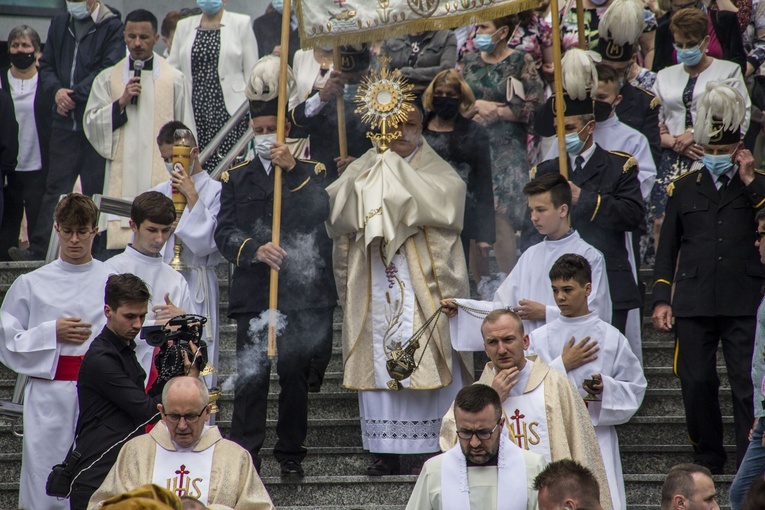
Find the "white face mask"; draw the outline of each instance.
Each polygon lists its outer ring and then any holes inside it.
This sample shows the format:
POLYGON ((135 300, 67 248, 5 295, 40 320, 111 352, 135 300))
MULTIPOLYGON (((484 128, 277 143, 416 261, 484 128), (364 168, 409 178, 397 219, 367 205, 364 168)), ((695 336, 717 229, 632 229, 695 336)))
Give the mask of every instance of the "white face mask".
POLYGON ((273 134, 257 135, 255 137, 255 150, 258 155, 262 158, 266 160, 271 160, 271 148, 273 144, 276 140, 276 135, 274 132, 273 134))

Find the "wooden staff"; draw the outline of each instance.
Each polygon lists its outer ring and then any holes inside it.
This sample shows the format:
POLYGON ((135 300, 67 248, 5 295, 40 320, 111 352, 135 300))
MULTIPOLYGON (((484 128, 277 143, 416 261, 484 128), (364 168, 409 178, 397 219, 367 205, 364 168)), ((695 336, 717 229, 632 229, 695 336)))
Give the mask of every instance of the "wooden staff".
POLYGON ((587 50, 587 45, 584 22, 584 17, 583 0, 576 0, 577 25, 578 33, 578 44, 580 49, 587 50))
MULTIPOLYGON (((291 0, 284 0, 282 17, 280 67, 278 91, 277 132, 277 141, 284 144, 285 136, 287 99, 287 87, 291 6, 291 0)), ((279 272, 271 268, 270 274, 269 293, 269 318, 267 351, 270 358, 274 358, 276 354, 276 326, 278 299, 278 286, 279 272)), ((272 229, 272 243, 278 247, 280 243, 281 211, 282 205, 282 168, 275 164, 273 171, 274 176, 273 220, 272 229)))
MULTIPOLYGON (((558 15, 551 16, 552 22, 553 59, 554 67, 554 79, 553 112, 557 121, 557 136, 560 174, 568 179, 567 162, 567 156, 565 140, 564 110, 565 104, 563 96, 562 74, 561 65, 562 54, 560 30, 560 20, 558 15)), ((551 13, 558 13, 558 0, 550 0, 551 13)), ((577 0, 577 9, 581 7, 581 0, 577 0)), ((582 22, 582 18, 578 11, 578 20, 582 22)), ((580 27, 580 38, 584 32, 580 27)))
MULTIPOLYGON (((345 120, 344 99, 343 94, 342 94, 336 98, 336 106, 338 125, 339 152, 341 158, 345 158, 348 156, 347 147, 347 140, 345 120)), ((333 50, 333 62, 334 72, 340 72, 341 68, 341 61, 340 48, 336 45, 333 50)))

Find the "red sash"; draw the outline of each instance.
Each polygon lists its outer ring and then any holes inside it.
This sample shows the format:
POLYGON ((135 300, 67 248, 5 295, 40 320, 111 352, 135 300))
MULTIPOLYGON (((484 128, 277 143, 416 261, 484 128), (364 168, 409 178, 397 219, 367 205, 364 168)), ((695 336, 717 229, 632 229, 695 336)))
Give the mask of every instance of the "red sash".
POLYGON ((77 381, 79 372, 84 356, 65 356, 61 355, 59 358, 54 380, 69 381, 77 381))

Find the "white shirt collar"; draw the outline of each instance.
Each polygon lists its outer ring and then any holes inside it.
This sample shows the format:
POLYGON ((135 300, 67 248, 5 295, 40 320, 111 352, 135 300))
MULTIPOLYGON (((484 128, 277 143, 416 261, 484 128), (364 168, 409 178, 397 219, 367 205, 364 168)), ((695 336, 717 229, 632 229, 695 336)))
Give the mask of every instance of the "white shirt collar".
POLYGON ((272 167, 272 163, 271 160, 268 160, 263 158, 258 155, 258 156, 267 175, 270 175, 272 167))
POLYGON ((571 155, 570 159, 571 163, 571 170, 574 170, 576 168, 575 165, 576 158, 580 156, 583 158, 582 168, 584 168, 593 154, 596 146, 596 143, 593 142, 591 146, 587 149, 582 152, 578 156, 571 155))
POLYGON ((99 1, 96 5, 96 7, 91 14, 91 18, 93 19, 94 23, 97 23, 99 14, 100 12, 101 4, 99 1))

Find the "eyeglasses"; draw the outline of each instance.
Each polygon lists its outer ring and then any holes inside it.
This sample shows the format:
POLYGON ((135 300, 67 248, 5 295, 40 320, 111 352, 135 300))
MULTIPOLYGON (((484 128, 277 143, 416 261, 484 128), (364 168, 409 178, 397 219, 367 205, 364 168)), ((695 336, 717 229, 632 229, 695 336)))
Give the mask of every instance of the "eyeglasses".
POLYGON ((457 430, 457 434, 460 439, 465 440, 471 440, 474 435, 480 440, 485 440, 490 439, 493 434, 499 426, 499 421, 491 430, 480 430, 476 431, 464 430, 457 430))
POLYGON ((79 240, 84 241, 88 240, 96 231, 96 229, 91 230, 85 229, 73 230, 65 227, 63 228, 56 226, 56 231, 62 238, 67 240, 72 238, 76 233, 79 240))
POLYGON ((163 416, 171 423, 179 423, 182 417, 186 422, 188 424, 193 424, 197 422, 207 408, 206 405, 199 414, 195 415, 193 414, 189 415, 171 414, 167 414, 163 412, 163 416))

